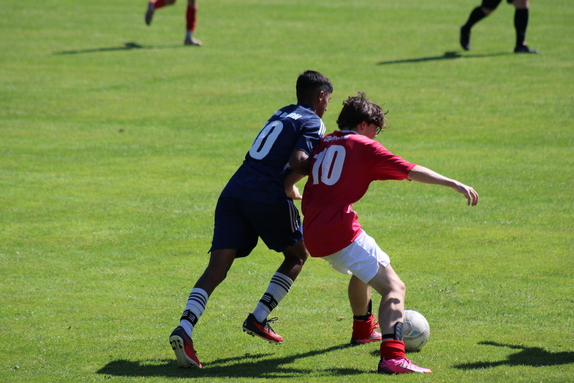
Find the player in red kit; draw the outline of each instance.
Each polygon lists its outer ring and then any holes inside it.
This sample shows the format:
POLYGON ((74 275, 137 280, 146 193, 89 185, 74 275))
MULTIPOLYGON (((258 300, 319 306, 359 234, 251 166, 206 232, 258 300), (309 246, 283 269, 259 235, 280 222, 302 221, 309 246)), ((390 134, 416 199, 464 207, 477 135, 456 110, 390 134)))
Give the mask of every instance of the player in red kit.
MULTIPOLYGON (((197 46, 201 46, 202 42, 194 38, 193 35, 194 34, 197 21, 197 0, 188 0, 188 5, 186 11, 186 33, 184 41, 184 45, 197 46)), ((145 14, 145 23, 150 26, 155 12, 156 10, 168 5, 173 5, 177 0, 151 0, 148 4, 148 8, 145 14)))
POLYGON ((383 296, 378 312, 382 338, 380 349, 381 357, 378 368, 378 373, 430 373, 431 370, 417 366, 405 357, 405 348, 402 338, 402 328, 404 313, 405 286, 390 264, 390 258, 361 227, 352 205, 363 197, 372 181, 379 180, 408 180, 451 187, 466 197, 469 205, 476 206, 479 197, 474 189, 455 180, 447 178, 424 167, 409 162, 391 153, 374 139, 388 123, 381 107, 369 101, 361 91, 358 96, 347 98, 337 121, 340 130, 324 137, 314 151, 309 177, 303 193, 302 210, 304 215, 303 230, 307 248, 311 256, 324 258, 338 271, 352 275, 349 285, 349 298, 354 315, 353 338, 372 330, 372 325, 363 320, 370 311, 371 287, 383 296))

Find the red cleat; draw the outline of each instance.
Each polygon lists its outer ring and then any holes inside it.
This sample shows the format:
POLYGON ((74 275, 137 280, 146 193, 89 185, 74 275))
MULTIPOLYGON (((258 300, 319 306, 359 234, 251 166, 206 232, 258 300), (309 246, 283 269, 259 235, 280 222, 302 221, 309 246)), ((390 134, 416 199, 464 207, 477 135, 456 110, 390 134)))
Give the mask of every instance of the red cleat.
POLYGON ((386 359, 382 358, 378 366, 378 373, 389 374, 416 373, 430 373, 433 372, 429 369, 420 367, 415 365, 409 360, 405 358, 393 359, 386 359))
POLYGON ((187 334, 181 326, 178 326, 172 333, 169 339, 171 346, 175 353, 179 366, 185 368, 192 368, 196 367, 201 368, 202 366, 197 357, 193 345, 193 341, 187 334))
POLYGON ((273 322, 278 319, 274 318, 269 320, 265 319, 262 323, 257 321, 253 314, 249 314, 249 315, 243 324, 243 330, 249 334, 253 336, 258 336, 270 342, 275 343, 283 343, 285 340, 270 327, 269 323, 273 322))

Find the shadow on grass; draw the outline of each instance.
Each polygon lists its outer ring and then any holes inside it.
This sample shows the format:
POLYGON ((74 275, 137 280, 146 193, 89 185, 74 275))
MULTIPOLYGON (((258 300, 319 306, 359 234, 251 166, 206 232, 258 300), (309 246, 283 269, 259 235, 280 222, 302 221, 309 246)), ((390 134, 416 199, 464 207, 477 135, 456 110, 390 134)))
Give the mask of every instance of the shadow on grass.
POLYGON ((113 51, 123 51, 149 49, 175 48, 185 47, 183 44, 174 45, 158 46, 147 46, 141 45, 135 42, 126 42, 123 46, 107 47, 96 48, 76 50, 60 51, 52 53, 55 55, 65 55, 76 54, 91 53, 113 51))
POLYGON ((96 372, 98 373, 111 376, 144 377, 160 376, 165 377, 190 377, 199 378, 203 377, 260 378, 290 378, 301 377, 312 373, 314 375, 343 376, 363 374, 367 371, 355 369, 337 368, 323 369, 304 369, 284 366, 294 362, 298 359, 311 357, 350 347, 349 343, 320 350, 316 350, 289 356, 273 358, 271 353, 263 354, 248 354, 244 356, 218 359, 210 362, 201 369, 178 369, 175 359, 152 360, 143 362, 137 361, 120 360, 112 361, 96 372))
POLYGON ((413 63, 433 61, 444 60, 449 60, 465 58, 476 58, 489 57, 500 56, 512 54, 514 53, 510 52, 504 52, 485 54, 462 54, 458 52, 449 51, 440 56, 436 56, 426 57, 407 59, 386 61, 382 61, 377 63, 377 65, 385 65, 407 63, 413 63))
POLYGON ((526 366, 537 367, 570 364, 574 363, 574 352, 561 352, 555 353, 547 351, 539 347, 528 347, 485 341, 478 344, 500 347, 507 347, 513 349, 521 350, 510 355, 504 360, 493 362, 485 362, 467 363, 454 366, 456 368, 468 370, 477 369, 491 368, 504 365, 513 366, 526 366))

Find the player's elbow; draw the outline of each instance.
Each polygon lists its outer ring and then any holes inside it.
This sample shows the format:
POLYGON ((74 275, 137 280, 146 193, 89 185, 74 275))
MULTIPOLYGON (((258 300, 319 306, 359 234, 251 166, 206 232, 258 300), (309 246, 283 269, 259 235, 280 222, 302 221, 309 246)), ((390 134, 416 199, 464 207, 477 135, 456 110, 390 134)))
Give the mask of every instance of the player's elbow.
POLYGON ((309 174, 310 168, 311 158, 305 153, 301 151, 296 151, 291 157, 289 163, 290 167, 298 174, 307 175, 309 174))
POLYGON ((309 167, 310 169, 309 163, 300 163, 296 164, 290 164, 294 172, 305 176, 309 174, 309 167))

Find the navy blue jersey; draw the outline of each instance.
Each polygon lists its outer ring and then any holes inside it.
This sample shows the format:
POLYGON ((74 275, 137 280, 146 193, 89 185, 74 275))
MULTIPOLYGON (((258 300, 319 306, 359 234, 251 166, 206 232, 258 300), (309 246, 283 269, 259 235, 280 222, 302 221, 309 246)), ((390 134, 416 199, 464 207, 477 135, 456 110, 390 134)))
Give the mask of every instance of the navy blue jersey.
POLYGON ((244 162, 230 180, 221 195, 241 199, 266 203, 274 203, 286 198, 283 182, 281 173, 287 165, 292 152, 296 149, 301 150, 311 156, 313 151, 325 132, 325 128, 321 119, 307 106, 299 104, 287 106, 277 111, 267 122, 258 134, 248 153, 246 154, 244 162))

